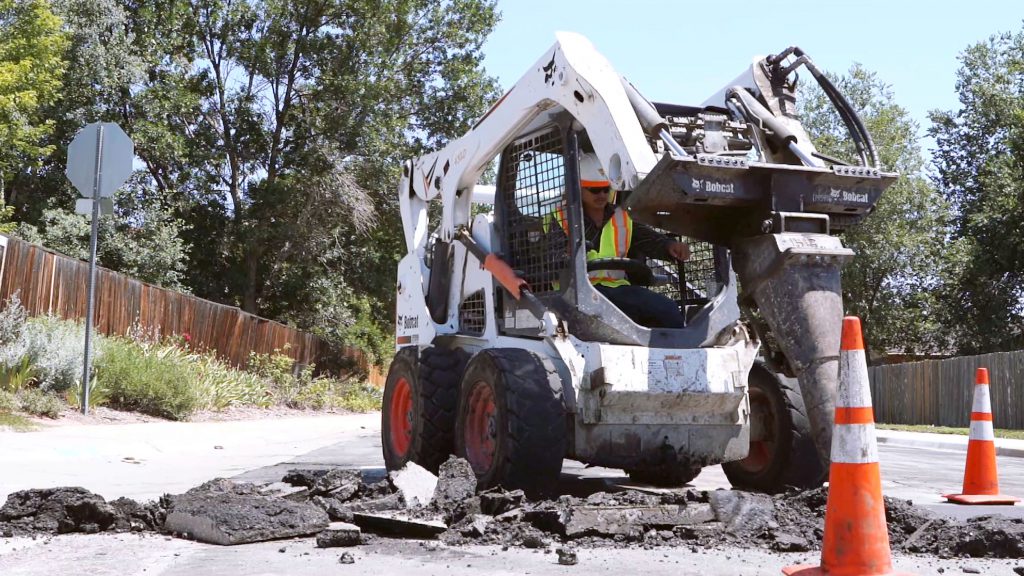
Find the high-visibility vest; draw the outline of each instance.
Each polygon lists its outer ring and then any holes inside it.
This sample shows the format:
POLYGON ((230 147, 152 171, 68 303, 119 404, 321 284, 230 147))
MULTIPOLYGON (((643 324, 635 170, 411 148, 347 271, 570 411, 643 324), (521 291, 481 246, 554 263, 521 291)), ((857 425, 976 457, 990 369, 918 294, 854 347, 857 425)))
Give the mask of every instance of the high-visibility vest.
MULTIPOLYGON (((587 251, 587 261, 603 258, 626 258, 630 247, 633 225, 629 214, 617 206, 612 216, 604 225, 602 229, 599 249, 587 251)), ((610 287, 624 286, 629 284, 625 271, 619 270, 594 270, 587 273, 591 283, 610 287)), ((564 205, 560 205, 548 215, 544 222, 545 232, 549 227, 549 223, 552 218, 558 223, 568 237, 569 227, 564 205)))

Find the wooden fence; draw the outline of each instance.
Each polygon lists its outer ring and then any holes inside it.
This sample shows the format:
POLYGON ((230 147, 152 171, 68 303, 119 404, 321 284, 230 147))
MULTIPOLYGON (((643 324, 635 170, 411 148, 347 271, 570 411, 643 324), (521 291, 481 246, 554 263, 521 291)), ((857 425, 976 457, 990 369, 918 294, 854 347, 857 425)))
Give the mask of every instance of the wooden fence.
MULTIPOLYGON (((236 307, 219 304, 196 297, 151 285, 97 266, 97 284, 94 326, 99 333, 110 335, 126 335, 135 325, 162 336, 189 335, 190 347, 215 351, 217 355, 236 366, 245 366, 251 352, 268 353, 279 350, 302 363, 315 363, 322 366, 357 366, 369 372, 371 383, 380 384, 384 381, 379 369, 369 365, 362 351, 351 347, 338 348, 315 336, 245 312, 236 307)), ((87 299, 88 263, 7 236, 0 274, 0 306, 16 293, 30 315, 53 315, 67 319, 82 319, 86 316, 87 299)))
POLYGON ((876 422, 897 424, 926 424, 942 426, 969 427, 976 368, 988 368, 992 406, 995 428, 1024 429, 1024 350, 956 358, 880 366, 868 368, 876 422))

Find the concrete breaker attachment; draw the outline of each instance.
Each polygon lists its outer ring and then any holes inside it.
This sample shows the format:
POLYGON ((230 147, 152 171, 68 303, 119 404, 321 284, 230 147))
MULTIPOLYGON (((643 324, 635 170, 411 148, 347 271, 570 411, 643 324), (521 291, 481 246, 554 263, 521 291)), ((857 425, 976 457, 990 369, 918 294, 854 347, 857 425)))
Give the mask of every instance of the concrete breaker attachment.
POLYGON ((838 382, 838 352, 843 312, 840 268, 854 256, 832 233, 863 219, 895 176, 873 168, 841 166, 823 167, 748 162, 740 158, 707 155, 683 156, 667 153, 625 202, 635 220, 689 237, 730 247, 739 283, 741 305, 751 317, 760 335, 782 358, 780 369, 798 378, 818 452, 826 466, 829 461, 835 396, 838 382))

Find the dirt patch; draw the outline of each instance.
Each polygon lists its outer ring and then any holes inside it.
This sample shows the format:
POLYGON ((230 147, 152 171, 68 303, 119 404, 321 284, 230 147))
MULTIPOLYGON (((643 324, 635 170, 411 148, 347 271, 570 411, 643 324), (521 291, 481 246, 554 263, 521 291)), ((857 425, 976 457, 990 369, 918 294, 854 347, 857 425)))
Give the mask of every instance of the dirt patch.
MULTIPOLYGON (((168 422, 169 420, 135 412, 120 411, 104 407, 90 408, 89 415, 84 415, 77 409, 66 407, 54 419, 48 418, 26 416, 31 423, 40 427, 49 427, 75 425, 135 424, 140 423, 168 422)), ((194 414, 187 420, 191 422, 209 422, 255 420, 339 415, 352 414, 352 412, 343 410, 306 410, 283 407, 260 408, 245 406, 239 406, 217 411, 201 411, 194 414)))

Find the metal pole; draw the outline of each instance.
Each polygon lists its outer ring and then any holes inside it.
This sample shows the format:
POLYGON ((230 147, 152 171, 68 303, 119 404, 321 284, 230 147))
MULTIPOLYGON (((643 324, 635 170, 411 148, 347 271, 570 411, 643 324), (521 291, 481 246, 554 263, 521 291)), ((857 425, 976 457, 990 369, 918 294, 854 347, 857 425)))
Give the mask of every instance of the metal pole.
POLYGON ((83 415, 88 415, 89 399, 89 389, 91 366, 91 351, 92 329, 94 312, 96 256, 97 257, 99 207, 102 178, 102 168, 103 124, 99 124, 97 134, 95 175, 93 191, 92 222, 90 244, 90 257, 85 335, 84 367, 82 380, 81 403, 81 410, 83 415))

